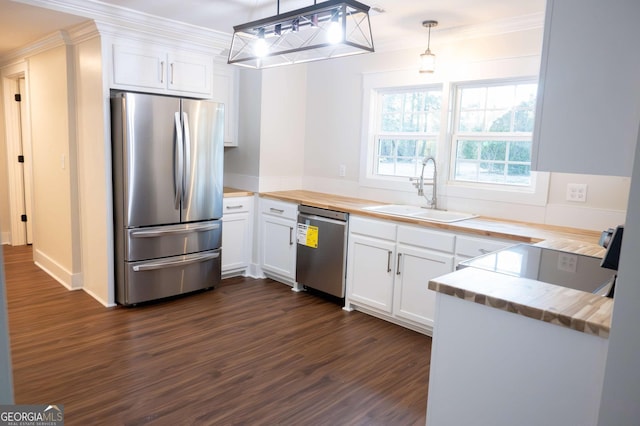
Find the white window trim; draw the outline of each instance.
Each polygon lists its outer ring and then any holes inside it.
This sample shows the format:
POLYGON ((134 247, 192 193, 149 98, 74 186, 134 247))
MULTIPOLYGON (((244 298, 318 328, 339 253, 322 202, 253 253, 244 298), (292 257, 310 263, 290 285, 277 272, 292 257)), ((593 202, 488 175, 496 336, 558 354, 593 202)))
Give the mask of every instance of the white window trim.
POLYGON ((407 177, 379 176, 373 173, 374 167, 376 127, 378 103, 376 98, 379 92, 387 91, 419 89, 425 88, 430 89, 439 88, 442 92, 441 130, 437 140, 437 156, 442 159, 449 151, 443 151, 446 131, 448 103, 448 88, 443 83, 426 81, 413 70, 402 70, 390 72, 375 73, 364 75, 363 82, 363 115, 361 134, 361 147, 359 184, 364 187, 399 191, 411 193, 417 191, 407 177), (406 84, 397 84, 402 81, 406 84))
MULTIPOLYGON (((466 132, 454 133, 453 128, 457 122, 458 87, 475 87, 488 85, 516 84, 537 81, 535 76, 527 77, 506 77, 497 79, 454 82, 450 83, 449 97, 451 104, 450 128, 446 138, 447 152, 449 161, 447 163, 447 183, 441 191, 442 196, 477 200, 523 204, 528 205, 543 206, 547 204, 550 177, 550 173, 531 171, 531 185, 527 186, 460 181, 454 180, 455 158, 454 139, 456 135, 466 135, 466 132)), ((478 136, 490 136, 486 133, 478 136)))
MULTIPOLYGON (((435 82, 426 80, 414 70, 399 70, 386 72, 367 73, 363 74, 363 85, 361 143, 359 186, 377 189, 398 191, 408 193, 417 193, 415 189, 408 179, 389 177, 382 178, 371 174, 374 159, 373 142, 375 127, 375 115, 377 91, 387 89, 398 89, 442 85, 442 105, 441 130, 438 140, 437 163, 439 180, 437 189, 440 197, 520 204, 536 206, 547 205, 550 176, 550 172, 532 172, 532 187, 524 187, 504 185, 499 186, 479 183, 460 182, 451 180, 452 135, 451 128, 453 124, 452 109, 454 83, 447 82, 435 82)), ((475 82, 524 81, 536 78, 529 76, 506 77, 484 80, 463 80, 455 83, 461 85, 475 82)))

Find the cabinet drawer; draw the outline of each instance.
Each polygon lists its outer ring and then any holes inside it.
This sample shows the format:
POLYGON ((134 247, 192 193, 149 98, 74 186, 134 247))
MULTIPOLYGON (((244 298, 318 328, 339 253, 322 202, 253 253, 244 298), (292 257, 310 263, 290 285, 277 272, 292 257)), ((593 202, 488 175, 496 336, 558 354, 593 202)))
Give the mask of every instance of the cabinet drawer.
POLYGON ((352 233, 361 234, 387 240, 395 241, 397 225, 391 222, 371 219, 354 216, 350 216, 349 223, 349 232, 352 233))
POLYGON ((288 218, 293 220, 297 220, 297 204, 275 200, 261 198, 260 203, 260 209, 261 213, 267 214, 279 217, 288 218))
POLYGON ((240 213, 251 212, 253 205, 253 197, 229 197, 223 199, 223 215, 231 214, 236 213, 240 213))
POLYGON ((451 253, 454 253, 455 239, 455 235, 437 231, 415 227, 405 226, 398 226, 398 242, 404 244, 451 253))
POLYGON ((510 242, 469 237, 465 236, 458 236, 456 244, 456 254, 461 256, 470 257, 474 257, 504 248, 516 244, 510 242))

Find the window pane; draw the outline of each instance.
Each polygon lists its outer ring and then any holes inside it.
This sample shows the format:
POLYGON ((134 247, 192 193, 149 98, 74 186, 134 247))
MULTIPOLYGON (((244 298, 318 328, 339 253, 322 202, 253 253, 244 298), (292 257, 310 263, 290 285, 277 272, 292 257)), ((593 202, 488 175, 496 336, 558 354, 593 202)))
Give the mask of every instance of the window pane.
POLYGON ((462 90, 461 99, 461 110, 476 109, 485 109, 485 104, 486 88, 466 88, 462 90))
POLYGON ((440 129, 440 111, 435 111, 437 112, 429 112, 427 115, 426 123, 426 127, 425 131, 427 132, 434 133, 438 133, 440 129))
POLYGON ((480 170, 478 178, 478 181, 484 182, 499 183, 504 183, 504 173, 505 167, 504 163, 494 163, 480 162, 480 170))
POLYGON ((386 94, 382 96, 382 113, 402 113, 403 99, 404 98, 403 94, 386 94))
POLYGON ((514 123, 514 127, 513 131, 518 132, 533 132, 534 122, 534 110, 533 109, 529 110, 516 110, 515 113, 514 123))
POLYGON ((488 127, 486 130, 490 132, 511 132, 511 123, 512 117, 511 110, 495 110, 493 111, 487 111, 487 117, 488 127))
POLYGON ((506 158, 506 142, 494 141, 485 141, 482 143, 480 159, 485 160, 504 161, 506 158))
POLYGON ((510 86, 501 86, 489 87, 487 93, 487 109, 506 109, 511 107, 514 103, 514 86, 508 85, 510 86))
POLYGON ((378 148, 378 155, 381 156, 389 156, 394 154, 395 149, 395 144, 393 140, 383 139, 379 141, 378 148))
POLYGON ((402 131, 402 114, 383 114, 381 118, 381 130, 387 132, 398 132, 402 131))
POLYGON ((515 97, 514 105, 518 105, 525 104, 535 106, 536 99, 537 95, 537 84, 523 84, 516 86, 515 97))
POLYGON ((514 164, 508 166, 508 170, 509 180, 513 180, 512 184, 513 183, 518 183, 517 181, 525 178, 527 182, 530 180, 530 165, 512 165, 514 164))
POLYGON ((416 140, 402 140, 398 141, 398 145, 397 154, 398 157, 407 157, 411 158, 415 157, 416 147, 416 140))
POLYGON ((475 141, 458 141, 457 148, 456 157, 459 159, 472 159, 474 160, 478 158, 479 150, 479 143, 475 141))
POLYGON ((476 162, 466 161, 460 160, 456 162, 455 173, 455 179, 458 180, 473 181, 477 181, 478 175, 478 163, 476 162))
POLYGON ((530 141, 526 142, 511 142, 509 148, 509 161, 518 162, 531 162, 531 150, 532 146, 530 141))
POLYGON ((469 111, 467 112, 460 112, 460 120, 458 128, 460 132, 479 132, 483 131, 484 121, 484 111, 469 111))

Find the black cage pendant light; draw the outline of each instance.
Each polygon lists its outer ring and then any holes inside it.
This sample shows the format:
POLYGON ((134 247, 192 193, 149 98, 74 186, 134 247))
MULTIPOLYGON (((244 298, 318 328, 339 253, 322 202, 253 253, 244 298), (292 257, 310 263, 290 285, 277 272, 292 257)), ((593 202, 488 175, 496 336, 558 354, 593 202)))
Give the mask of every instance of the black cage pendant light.
POLYGON ((365 53, 374 52, 374 48, 369 17, 369 7, 354 0, 330 0, 304 8, 280 14, 280 4, 277 0, 277 15, 259 20, 235 26, 227 63, 258 69, 365 53))

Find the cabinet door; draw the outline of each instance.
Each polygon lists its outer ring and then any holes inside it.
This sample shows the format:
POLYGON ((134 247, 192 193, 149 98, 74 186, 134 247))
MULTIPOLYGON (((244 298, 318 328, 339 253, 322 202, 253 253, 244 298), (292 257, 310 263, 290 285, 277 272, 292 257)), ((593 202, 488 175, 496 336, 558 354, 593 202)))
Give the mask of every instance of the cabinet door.
POLYGON ((392 310, 394 271, 395 243, 359 235, 351 234, 349 238, 347 276, 347 290, 350 301, 375 309, 384 313, 391 314, 392 310))
POLYGON ((161 89, 166 88, 166 53, 160 50, 131 46, 113 45, 113 84, 123 86, 132 86, 146 88, 161 89))
POLYGON ((428 280, 453 271, 453 255, 445 255, 431 252, 427 250, 414 248, 399 244, 396 259, 396 274, 394 312, 395 316, 433 328, 435 307, 435 297, 436 293, 428 289, 428 280))
POLYGON ((261 214, 261 266, 264 272, 271 272, 295 281, 295 257, 296 253, 295 236, 295 222, 294 220, 277 217, 266 214, 261 214))
POLYGON ((222 249, 222 272, 245 269, 248 267, 250 258, 250 213, 234 213, 223 216, 222 249))
POLYGON ((207 55, 201 55, 194 53, 181 53, 171 52, 167 54, 168 68, 168 89, 175 91, 197 93, 203 95, 211 96, 213 72, 213 61, 211 57, 207 55))
POLYGON ((212 90, 212 99, 217 102, 224 104, 225 110, 224 146, 238 146, 237 133, 238 99, 237 72, 237 67, 226 64, 215 64, 214 68, 212 90))

